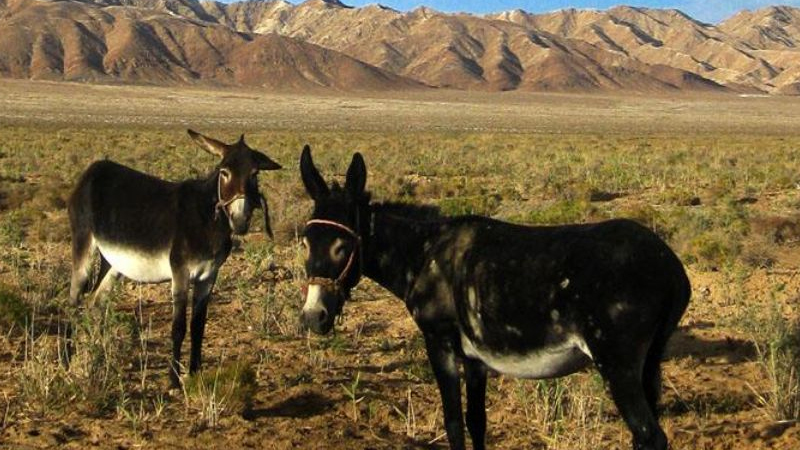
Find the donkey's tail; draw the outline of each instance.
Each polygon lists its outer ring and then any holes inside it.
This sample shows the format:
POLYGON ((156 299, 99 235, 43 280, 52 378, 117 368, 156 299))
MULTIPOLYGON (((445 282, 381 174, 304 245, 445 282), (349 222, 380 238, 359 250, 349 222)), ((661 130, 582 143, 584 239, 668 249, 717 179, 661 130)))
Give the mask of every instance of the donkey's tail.
POLYGON ((678 260, 678 269, 675 279, 673 292, 664 308, 663 317, 652 341, 644 363, 642 377, 646 398, 654 416, 658 419, 658 403, 661 391, 661 363, 665 353, 668 342, 686 310, 691 296, 691 284, 682 265, 678 260))

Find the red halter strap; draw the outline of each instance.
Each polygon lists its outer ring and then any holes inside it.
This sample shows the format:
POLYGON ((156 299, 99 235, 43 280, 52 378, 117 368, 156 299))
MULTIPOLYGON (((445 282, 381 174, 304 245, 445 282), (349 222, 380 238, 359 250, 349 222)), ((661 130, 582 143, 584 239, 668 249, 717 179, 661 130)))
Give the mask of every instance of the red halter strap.
POLYGON ((346 265, 343 270, 337 278, 333 279, 322 277, 312 277, 307 280, 307 286, 313 284, 329 286, 334 290, 340 292, 342 288, 341 284, 348 275, 354 263, 356 252, 361 250, 361 238, 355 231, 343 224, 333 221, 318 219, 312 219, 307 222, 305 226, 316 225, 323 225, 333 227, 343 231, 356 239, 356 247, 352 251, 346 265))

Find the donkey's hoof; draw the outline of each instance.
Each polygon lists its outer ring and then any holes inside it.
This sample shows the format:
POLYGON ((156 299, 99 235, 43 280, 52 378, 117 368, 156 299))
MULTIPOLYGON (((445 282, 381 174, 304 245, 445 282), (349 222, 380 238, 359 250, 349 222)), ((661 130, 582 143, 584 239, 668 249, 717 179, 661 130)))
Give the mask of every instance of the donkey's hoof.
POLYGON ((646 442, 634 442, 633 446, 634 450, 668 450, 668 442, 665 434, 659 430, 659 432, 646 442))

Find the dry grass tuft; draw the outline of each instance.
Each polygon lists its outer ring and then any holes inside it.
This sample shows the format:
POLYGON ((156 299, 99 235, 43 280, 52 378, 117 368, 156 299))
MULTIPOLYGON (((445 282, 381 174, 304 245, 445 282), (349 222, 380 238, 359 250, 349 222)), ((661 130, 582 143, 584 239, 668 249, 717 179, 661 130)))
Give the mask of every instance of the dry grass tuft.
POLYGON ((194 413, 196 418, 195 429, 215 428, 219 426, 222 419, 227 416, 246 414, 252 407, 252 402, 256 387, 256 371, 247 363, 237 361, 224 363, 213 369, 207 369, 187 378, 183 386, 187 412, 194 413))

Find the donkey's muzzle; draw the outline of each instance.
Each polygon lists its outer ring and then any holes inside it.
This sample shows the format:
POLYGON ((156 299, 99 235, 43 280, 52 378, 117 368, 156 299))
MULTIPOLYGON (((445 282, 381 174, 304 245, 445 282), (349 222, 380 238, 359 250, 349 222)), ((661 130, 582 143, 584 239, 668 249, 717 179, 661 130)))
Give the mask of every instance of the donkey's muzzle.
POLYGON ((243 198, 239 198, 225 206, 230 223, 229 224, 234 234, 243 235, 248 232, 253 209, 247 200, 243 198))
POLYGON ((336 295, 324 287, 316 284, 310 284, 303 290, 305 295, 305 303, 301 315, 301 323, 304 328, 308 329, 317 334, 327 334, 334 326, 337 301, 336 295))
POLYGON ((316 334, 325 335, 333 328, 334 321, 329 319, 329 315, 326 309, 321 309, 310 312, 303 312, 301 316, 301 324, 304 329, 310 330, 316 334))

